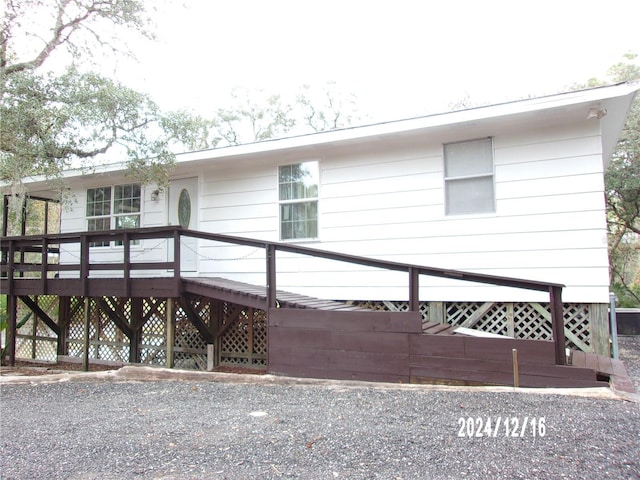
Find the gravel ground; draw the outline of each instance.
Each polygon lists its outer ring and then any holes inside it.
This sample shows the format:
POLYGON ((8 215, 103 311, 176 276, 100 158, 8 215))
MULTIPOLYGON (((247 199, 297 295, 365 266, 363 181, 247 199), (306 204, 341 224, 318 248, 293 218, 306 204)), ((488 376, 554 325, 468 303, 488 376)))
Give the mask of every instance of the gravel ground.
POLYGON ((637 392, 640 392, 640 336, 622 336, 618 338, 619 346, 619 358, 624 361, 627 372, 631 379, 637 392))
MULTIPOLYGON (((266 479, 287 478, 322 479, 568 478, 615 479, 640 478, 640 404, 629 401, 548 394, 427 389, 369 385, 355 386, 339 382, 321 385, 280 385, 182 381, 126 382, 76 382, 2 385, 0 459, 1 479, 266 479), (468 437, 466 418, 483 420, 482 436, 468 437), (511 436, 515 420, 520 421, 515 436, 511 436), (544 422, 532 428, 531 419, 544 422)), ((640 337, 621 337, 620 353, 637 385, 640 378, 640 337)), ((469 432, 476 433, 476 420, 469 424, 469 432)))

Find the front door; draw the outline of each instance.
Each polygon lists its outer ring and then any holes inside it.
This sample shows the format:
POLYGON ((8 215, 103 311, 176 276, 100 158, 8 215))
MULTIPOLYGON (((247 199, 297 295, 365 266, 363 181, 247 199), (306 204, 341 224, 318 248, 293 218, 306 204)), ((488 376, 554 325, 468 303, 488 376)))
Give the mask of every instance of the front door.
MULTIPOLYGON (((178 225, 193 230, 197 230, 198 226, 198 178, 186 178, 188 179, 171 180, 169 188, 169 202, 168 225, 178 225)), ((180 252, 181 268, 181 272, 196 272, 198 263, 197 260, 197 239, 190 237, 182 236, 180 252)), ((169 255, 173 259, 173 244, 170 242, 169 255)))

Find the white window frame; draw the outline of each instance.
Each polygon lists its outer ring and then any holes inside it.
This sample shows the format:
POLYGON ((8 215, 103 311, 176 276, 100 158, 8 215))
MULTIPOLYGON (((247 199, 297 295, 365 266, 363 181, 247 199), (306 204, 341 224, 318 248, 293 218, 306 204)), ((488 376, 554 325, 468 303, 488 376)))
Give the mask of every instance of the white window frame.
MULTIPOLYGON (((139 228, 141 224, 143 201, 143 191, 140 183, 131 183, 91 187, 86 189, 86 193, 85 214, 87 222, 87 231, 100 231, 98 230, 92 230, 88 227, 92 220, 108 220, 109 230, 117 230, 123 228, 118 226, 118 219, 126 217, 138 217, 138 226, 133 228, 139 228), (110 189, 108 214, 96 215, 89 215, 89 191, 98 189, 110 189), (132 195, 128 197, 123 197, 117 200, 128 200, 133 201, 137 200, 139 204, 139 209, 135 211, 115 213, 116 201, 116 188, 134 187, 138 189, 138 196, 132 195)), ((122 247, 122 242, 99 242, 90 244, 92 248, 101 247, 99 248, 110 247, 122 247)), ((140 240, 131 241, 131 245, 140 245, 140 240)))
MULTIPOLYGON (((278 221, 279 237, 281 241, 291 242, 308 241, 316 241, 319 237, 319 225, 320 169, 320 164, 319 160, 306 160, 298 162, 282 164, 278 165, 277 175, 278 183, 278 221), (315 164, 316 188, 315 195, 292 198, 283 198, 282 186, 287 184, 281 181, 281 173, 283 168, 300 165, 304 164, 315 164), (285 236, 285 232, 283 226, 283 207, 289 205, 296 205, 309 204, 315 202, 315 211, 316 215, 315 222, 315 235, 295 237, 297 236, 285 236)), ((295 182, 291 182, 292 189, 295 182)), ((292 193, 289 197, 293 197, 292 193)), ((307 193, 305 188, 305 195, 307 193)), ((291 221, 292 224, 296 222, 291 221)))
POLYGON ((488 214, 494 214, 496 210, 495 187, 495 161, 493 137, 475 139, 448 143, 443 145, 444 188, 444 193, 445 215, 450 216, 488 214), (464 173, 448 174, 447 150, 447 146, 468 145, 476 142, 486 149, 486 143, 488 143, 490 154, 490 169, 473 171, 468 174, 464 173), (454 185, 461 185, 470 181, 479 180, 488 180, 487 185, 490 185, 490 191, 482 192, 487 194, 479 201, 474 203, 477 207, 467 208, 454 205, 450 198, 451 190, 454 185), (487 198, 490 194, 491 198, 487 198))

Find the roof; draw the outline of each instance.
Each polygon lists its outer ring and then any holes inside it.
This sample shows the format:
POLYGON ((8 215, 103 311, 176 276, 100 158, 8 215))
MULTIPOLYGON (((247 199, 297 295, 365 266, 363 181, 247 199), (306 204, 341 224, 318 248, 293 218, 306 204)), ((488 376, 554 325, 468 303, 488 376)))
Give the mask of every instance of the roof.
MULTIPOLYGON (((327 146, 376 141, 415 134, 434 134, 445 131, 454 131, 454 127, 473 124, 494 125, 512 123, 515 118, 543 118, 547 121, 554 119, 559 121, 584 120, 591 116, 593 121, 601 121, 603 152, 606 163, 614 149, 634 98, 640 87, 640 82, 626 82, 617 84, 485 106, 418 117, 327 131, 245 144, 177 154, 176 159, 177 166, 250 156, 256 156, 298 149, 317 150, 327 146)), ((126 161, 97 165, 92 174, 106 174, 126 171, 126 161)), ((82 169, 65 171, 65 177, 69 179, 88 175, 82 169)), ((44 178, 33 178, 24 181, 33 185, 44 182, 44 178)))

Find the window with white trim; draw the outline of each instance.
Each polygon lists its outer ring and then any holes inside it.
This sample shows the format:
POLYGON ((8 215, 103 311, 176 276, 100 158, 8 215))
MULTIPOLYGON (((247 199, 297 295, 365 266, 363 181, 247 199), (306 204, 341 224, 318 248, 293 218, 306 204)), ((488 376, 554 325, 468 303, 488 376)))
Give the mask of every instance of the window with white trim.
POLYGON ((319 168, 317 160, 288 165, 279 166, 279 196, 280 218, 280 236, 281 240, 302 239, 314 239, 318 237, 318 202, 319 180, 319 168))
MULTIPOLYGON (((87 231, 95 231, 118 229, 140 228, 141 199, 141 184, 126 184, 121 185, 93 188, 87 189, 87 202, 86 207, 87 231)), ((91 243, 91 246, 109 246, 109 242, 91 243)), ((116 245, 122 245, 122 242, 116 242, 116 245)), ((131 244, 139 244, 138 240, 131 244)))
POLYGON ((447 215, 486 213, 495 212, 494 177, 493 144, 491 138, 446 144, 444 146, 445 194, 445 210, 447 215))

